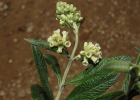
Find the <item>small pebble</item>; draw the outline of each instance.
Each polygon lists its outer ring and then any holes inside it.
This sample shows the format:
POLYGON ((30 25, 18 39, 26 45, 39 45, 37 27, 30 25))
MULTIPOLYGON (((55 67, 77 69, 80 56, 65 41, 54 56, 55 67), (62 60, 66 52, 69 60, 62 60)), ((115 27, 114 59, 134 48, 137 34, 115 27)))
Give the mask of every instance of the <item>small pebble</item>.
POLYGON ((22 98, 26 97, 26 92, 24 90, 20 90, 18 93, 18 95, 21 99, 22 98))
POLYGON ((33 61, 33 59, 32 58, 29 58, 25 59, 25 61, 27 64, 31 64, 33 61))
POLYGON ((9 63, 13 63, 13 59, 9 59, 8 62, 9 63))
POLYGON ((83 32, 87 34, 88 32, 89 34, 89 30, 88 29, 84 29, 83 32))
POLYGON ((8 9, 8 5, 3 3, 3 2, 0 1, 0 11, 4 11, 8 9))
POLYGON ((16 39, 15 37, 13 40, 14 43, 17 43, 18 41, 17 37, 16 39))
POLYGON ((7 94, 3 91, 4 90, 0 91, 0 96, 5 96, 7 94))
POLYGON ((24 10, 26 7, 25 5, 22 5, 21 8, 22 9, 24 10))
POLYGON ((27 31, 29 33, 31 33, 32 32, 34 27, 32 23, 29 23, 27 26, 26 32, 27 31))

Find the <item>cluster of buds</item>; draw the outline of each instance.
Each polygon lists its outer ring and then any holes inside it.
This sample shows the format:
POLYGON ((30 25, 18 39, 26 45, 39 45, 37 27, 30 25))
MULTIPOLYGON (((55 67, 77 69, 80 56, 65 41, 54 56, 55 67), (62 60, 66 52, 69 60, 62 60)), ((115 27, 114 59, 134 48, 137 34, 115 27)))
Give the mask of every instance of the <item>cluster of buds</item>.
POLYGON ((84 44, 84 50, 80 52, 80 54, 75 57, 77 60, 81 60, 84 66, 87 66, 89 64, 88 60, 92 60, 94 64, 95 62, 95 64, 98 63, 100 58, 103 58, 101 56, 102 54, 100 50, 102 48, 99 46, 100 45, 96 43, 95 45, 91 42, 87 43, 86 41, 84 44))
POLYGON ((58 2, 56 6, 56 13, 57 15, 56 20, 59 20, 60 21, 60 25, 63 27, 67 27, 65 26, 70 27, 74 26, 73 25, 73 23, 77 23, 76 24, 80 22, 83 18, 82 16, 81 18, 81 14, 80 11, 76 11, 76 7, 73 6, 73 4, 68 4, 65 2, 58 2))
POLYGON ((58 48, 57 52, 60 53, 62 53, 63 48, 66 47, 70 47, 71 46, 71 42, 66 40, 67 38, 68 32, 64 31, 62 33, 63 36, 60 35, 60 29, 59 29, 55 31, 54 32, 51 37, 50 35, 47 40, 49 43, 50 47, 58 47, 58 48))

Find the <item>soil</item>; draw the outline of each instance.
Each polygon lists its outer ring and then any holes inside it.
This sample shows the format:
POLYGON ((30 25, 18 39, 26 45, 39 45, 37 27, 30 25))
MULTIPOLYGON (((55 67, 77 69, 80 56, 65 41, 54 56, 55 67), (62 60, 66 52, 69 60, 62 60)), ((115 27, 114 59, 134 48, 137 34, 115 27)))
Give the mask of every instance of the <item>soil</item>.
MULTIPOLYGON (((34 39, 38 39, 47 40, 47 37, 51 35, 53 31, 60 28, 58 21, 55 20, 56 17, 55 12, 56 7, 55 7, 57 0, 1 0, 0 3, 0 64, 0 100, 32 100, 31 97, 30 88, 31 84, 40 84, 35 66, 33 62, 33 59, 31 51, 30 44, 26 42, 23 38, 34 39)), ((109 57, 121 55, 127 55, 137 57, 138 53, 134 47, 140 47, 140 0, 61 0, 74 4, 81 13, 84 18, 84 20, 80 28, 79 33, 79 40, 80 40, 78 49, 77 54, 83 48, 82 46, 85 41, 91 41, 94 43, 99 43, 102 48, 103 57, 109 57)), ((86 68, 80 62, 74 62, 68 76, 69 79, 86 68)), ((51 86, 54 92, 55 96, 57 92, 57 80, 54 74, 50 68, 48 68, 49 72, 49 79, 51 83, 51 86)), ((61 67, 62 73, 67 63, 66 57, 60 55, 52 52, 41 49, 42 53, 51 53, 56 55, 59 60, 61 67)), ((111 86, 110 90, 118 90, 121 86, 122 80, 126 74, 122 74, 119 81, 112 87, 111 86)), ((69 86, 71 87, 66 87, 63 93, 62 100, 69 94, 73 87, 74 86, 69 86)), ((73 44, 74 42, 74 36, 70 30, 66 28, 64 29, 61 28, 61 30, 66 30, 70 32, 69 38, 73 44)), ((140 100, 138 96, 132 100, 140 100)), ((73 46, 68 50, 71 52, 73 46)))

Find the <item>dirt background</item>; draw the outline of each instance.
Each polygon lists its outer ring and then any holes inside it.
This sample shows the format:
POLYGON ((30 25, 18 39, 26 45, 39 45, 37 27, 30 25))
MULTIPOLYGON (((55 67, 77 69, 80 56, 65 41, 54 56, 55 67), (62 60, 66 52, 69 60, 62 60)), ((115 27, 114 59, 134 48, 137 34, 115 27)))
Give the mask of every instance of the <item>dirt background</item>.
MULTIPOLYGON (((0 0, 0 100, 31 100, 30 88, 31 84, 35 84, 36 83, 40 84, 38 78, 33 61, 30 45, 22 39, 24 38, 33 39, 40 39, 47 40, 47 37, 52 34, 53 31, 60 28, 58 21, 55 20, 56 17, 55 12, 55 7, 57 0, 0 0)), ((120 55, 128 55, 137 57, 138 54, 134 48, 135 46, 140 47, 140 0, 63 0, 76 6, 78 10, 80 10, 82 15, 85 19, 80 29, 79 37, 80 41, 77 53, 83 48, 82 46, 85 41, 91 41, 95 43, 99 43, 102 48, 103 57, 110 57, 120 55)), ((77 73, 85 69, 87 67, 82 66, 81 63, 76 62, 73 65, 69 73, 68 78, 73 77, 77 73)), ((57 81, 55 76, 50 68, 48 68, 50 77, 51 86, 54 92, 55 96, 57 92, 57 81)), ((66 58, 58 54, 56 54, 59 59, 59 62, 61 66, 61 69, 63 72, 67 62, 66 58)), ((115 90, 120 88, 124 74, 120 77, 120 81, 115 84, 110 90, 115 90)), ((65 96, 69 94, 72 86, 66 87, 61 99, 65 98, 65 96)), ((69 38, 73 44, 74 42, 74 37, 71 31, 67 29, 64 29, 70 32, 69 38)), ((53 53, 42 49, 41 49, 43 53, 53 53)), ((132 100, 140 100, 140 98, 138 97, 132 100)), ((68 50, 71 52, 73 46, 68 50)))

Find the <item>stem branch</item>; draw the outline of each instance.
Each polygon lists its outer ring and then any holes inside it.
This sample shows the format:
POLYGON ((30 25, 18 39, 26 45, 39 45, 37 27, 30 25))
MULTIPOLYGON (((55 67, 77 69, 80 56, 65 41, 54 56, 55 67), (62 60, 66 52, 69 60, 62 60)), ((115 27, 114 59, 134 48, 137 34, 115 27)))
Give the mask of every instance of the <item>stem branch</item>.
POLYGON ((59 100, 62 92, 65 86, 64 87, 66 79, 66 78, 70 68, 73 61, 74 57, 78 44, 78 28, 74 28, 76 29, 73 31, 75 34, 75 44, 71 55, 68 62, 66 69, 65 69, 63 77, 61 83, 60 83, 58 92, 56 97, 55 100, 59 100))

